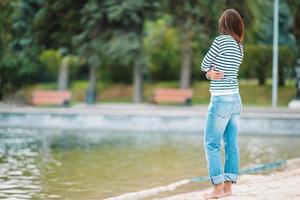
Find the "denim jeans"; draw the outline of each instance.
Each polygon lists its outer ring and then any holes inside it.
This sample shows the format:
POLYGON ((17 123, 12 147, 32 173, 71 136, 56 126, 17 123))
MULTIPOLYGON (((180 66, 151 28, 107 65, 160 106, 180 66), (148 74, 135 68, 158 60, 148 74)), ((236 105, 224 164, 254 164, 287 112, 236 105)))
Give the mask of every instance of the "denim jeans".
POLYGON ((206 123, 204 133, 204 144, 209 174, 211 181, 214 185, 228 181, 235 183, 237 179, 239 164, 238 132, 240 114, 242 107, 241 99, 239 94, 233 94, 229 95, 211 96, 211 98, 206 118, 206 123), (224 142, 225 162, 224 169, 222 165, 220 151, 222 138, 224 142))

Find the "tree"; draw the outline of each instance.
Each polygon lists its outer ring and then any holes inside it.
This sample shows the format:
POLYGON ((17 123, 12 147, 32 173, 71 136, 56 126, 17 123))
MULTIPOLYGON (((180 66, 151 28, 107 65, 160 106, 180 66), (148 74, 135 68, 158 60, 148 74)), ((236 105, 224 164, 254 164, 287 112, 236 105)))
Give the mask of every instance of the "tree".
MULTIPOLYGON (((253 40, 259 44, 273 45, 273 12, 269 11, 273 11, 273 1, 269 0, 267 1, 248 1, 249 6, 252 11, 254 16, 255 16, 255 20, 251 28, 254 36, 253 40), (267 9, 269 12, 265 12, 267 9)), ((295 38, 292 32, 292 28, 293 20, 290 9, 285 1, 280 1, 279 6, 279 45, 286 45, 291 48, 295 48, 295 38)), ((283 70, 285 66, 279 65, 279 86, 284 86, 285 83, 284 70, 283 70)), ((259 83, 264 84, 264 81, 259 83)), ((283 58, 278 58, 281 59, 283 58)), ((263 67, 265 66, 260 66, 263 67)))
POLYGON ((63 54, 62 63, 58 66, 61 66, 58 77, 58 90, 66 89, 68 80, 68 66, 67 61, 71 55, 66 55, 66 53, 71 54, 73 53, 72 37, 78 33, 81 27, 78 25, 79 17, 78 12, 82 7, 82 6, 85 1, 81 0, 81 1, 68 0, 61 2, 53 0, 42 0, 44 1, 36 0, 20 0, 15 3, 13 18, 14 39, 11 45, 16 56, 20 57, 20 61, 26 62, 26 65, 20 65, 26 68, 22 70, 32 75, 43 68, 39 58, 45 49, 63 50, 63 54))
POLYGON ((107 30, 107 16, 106 9, 104 1, 96 0, 90 0, 86 2, 86 3, 80 13, 81 18, 80 19, 81 32, 73 37, 73 43, 76 48, 79 55, 81 57, 85 60, 89 67, 89 88, 88 86, 86 101, 91 104, 95 103, 96 99, 96 91, 97 69, 103 62, 106 49, 106 41, 108 33, 107 30))
MULTIPOLYGON (((261 44, 265 44, 272 45, 273 41, 273 12, 265 12, 266 10, 273 11, 273 1, 270 0, 266 1, 249 1, 249 6, 252 11, 254 16, 255 16, 255 20, 252 27, 251 27, 255 36, 254 40, 261 44)), ((291 47, 295 47, 295 41, 294 37, 292 33, 292 25, 293 19, 290 10, 285 1, 280 1, 279 8, 280 6, 279 13, 279 44, 288 45, 291 47)))
POLYGON ((292 28, 296 41, 296 45, 298 52, 298 57, 300 57, 300 48, 299 50, 300 42, 300 1, 296 0, 286 0, 287 3, 290 9, 291 13, 291 14, 293 17, 293 28, 292 28))
POLYGON ((69 67, 71 66, 78 65, 79 61, 77 57, 73 55, 67 54, 67 52, 64 52, 64 49, 59 50, 47 49, 49 50, 45 50, 40 54, 39 59, 45 66, 51 81, 55 78, 56 80, 57 78, 57 89, 60 90, 67 90, 69 81, 69 67))
POLYGON ((0 29, 1 33, 0 68, 0 99, 7 93, 12 92, 16 89, 29 83, 33 80, 37 80, 38 78, 37 74, 40 69, 39 60, 38 62, 39 49, 35 42, 32 26, 34 16, 40 6, 40 2, 33 0, 24 1, 24 0, 18 1, 5 1, 0 3, 0 20, 2 25, 0 29))
POLYGON ((11 13, 13 12, 13 7, 11 2, 5 1, 0 4, 0 22, 1 26, 0 27, 0 58, 6 54, 9 50, 9 42, 11 41, 12 37, 12 17, 11 13))
POLYGON ((165 15, 152 22, 152 21, 146 22, 145 31, 144 44, 145 54, 149 57, 149 61, 148 65, 152 80, 156 81, 160 81, 173 80, 178 79, 179 75, 178 70, 180 66, 179 47, 179 43, 178 34, 175 28, 171 26, 171 16, 165 15))
POLYGON ((180 88, 186 89, 190 87, 191 83, 191 79, 192 67, 194 51, 198 48, 206 49, 211 42, 208 41, 217 35, 218 19, 224 7, 224 3, 216 0, 205 1, 199 0, 188 0, 184 1, 178 0, 171 0, 167 1, 166 8, 166 12, 170 14, 173 19, 173 23, 176 28, 179 35, 180 51, 181 62, 180 79, 180 88))
POLYGON ((39 45, 46 49, 66 49, 68 53, 72 54, 74 51, 72 42, 72 38, 80 32, 82 28, 78 23, 81 17, 79 13, 83 8, 85 4, 86 0, 66 0, 62 1, 52 0, 43 0, 40 7, 37 12, 34 16, 33 24, 34 34, 36 40, 39 45))
POLYGON ((167 11, 173 16, 174 24, 177 29, 179 34, 179 38, 181 54, 181 61, 180 84, 180 88, 185 89, 190 87, 191 82, 192 60, 193 55, 192 42, 196 35, 200 27, 199 21, 201 11, 199 1, 195 0, 189 0, 185 1, 177 0, 169 0, 167 6, 167 11))
POLYGON ((105 4, 107 9, 107 14, 111 36, 109 48, 110 58, 121 59, 125 63, 129 64, 133 64, 133 83, 134 87, 133 100, 135 102, 142 102, 143 98, 143 69, 146 64, 146 60, 143 48, 143 34, 144 26, 146 18, 153 18, 156 14, 157 9, 159 6, 158 1, 148 0, 139 0, 141 1, 129 0, 122 1, 114 0, 107 0, 105 4))
POLYGON ((68 71, 70 57, 72 57, 71 53, 74 53, 72 42, 72 37, 80 31, 80 27, 77 22, 79 21, 80 17, 78 13, 82 7, 85 1, 79 0, 80 1, 68 0, 62 1, 48 0, 44 0, 41 7, 35 15, 34 20, 33 27, 35 31, 35 37, 38 44, 40 46, 47 49, 57 49, 62 56, 61 61, 59 65, 58 82, 57 86, 59 90, 66 90, 68 85, 69 69, 68 71))
POLYGON ((41 1, 37 0, 21 0, 19 3, 15 4, 15 7, 13 17, 13 24, 12 24, 14 31, 14 39, 12 43, 12 47, 15 52, 30 53, 31 50, 38 47, 35 35, 34 24, 35 17, 42 5, 41 1))
POLYGON ((57 72, 59 71, 59 67, 62 61, 62 57, 61 53, 57 50, 53 49, 49 49, 41 52, 40 56, 39 54, 39 59, 42 64, 45 65, 45 68, 47 72, 48 76, 47 80, 52 81, 56 80, 57 78, 57 72))

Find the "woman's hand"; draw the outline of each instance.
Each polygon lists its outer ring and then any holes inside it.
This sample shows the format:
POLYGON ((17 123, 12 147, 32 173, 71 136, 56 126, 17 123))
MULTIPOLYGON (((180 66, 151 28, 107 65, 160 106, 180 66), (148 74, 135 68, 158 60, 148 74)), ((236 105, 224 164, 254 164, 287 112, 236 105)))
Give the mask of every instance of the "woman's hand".
POLYGON ((210 69, 206 74, 207 79, 214 80, 219 80, 223 78, 224 76, 224 72, 222 71, 215 71, 215 67, 213 67, 212 69, 211 67, 211 71, 210 69))

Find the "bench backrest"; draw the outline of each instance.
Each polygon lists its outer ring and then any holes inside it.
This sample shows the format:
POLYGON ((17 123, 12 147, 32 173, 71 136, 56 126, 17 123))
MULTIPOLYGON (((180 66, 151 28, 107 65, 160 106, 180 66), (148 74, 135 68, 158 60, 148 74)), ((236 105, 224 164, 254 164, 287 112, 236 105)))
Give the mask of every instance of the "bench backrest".
POLYGON ((167 89, 161 88, 163 89, 157 89, 154 94, 156 96, 180 96, 188 98, 191 98, 193 94, 192 90, 188 89, 167 89))
POLYGON ((41 90, 37 90, 33 92, 32 97, 32 103, 37 105, 46 104, 63 104, 71 99, 71 95, 70 91, 63 91, 41 90))
POLYGON ((154 93, 153 100, 156 102, 169 102, 180 103, 184 103, 192 98, 193 94, 192 90, 188 89, 174 89, 160 88, 162 89, 157 89, 154 93))

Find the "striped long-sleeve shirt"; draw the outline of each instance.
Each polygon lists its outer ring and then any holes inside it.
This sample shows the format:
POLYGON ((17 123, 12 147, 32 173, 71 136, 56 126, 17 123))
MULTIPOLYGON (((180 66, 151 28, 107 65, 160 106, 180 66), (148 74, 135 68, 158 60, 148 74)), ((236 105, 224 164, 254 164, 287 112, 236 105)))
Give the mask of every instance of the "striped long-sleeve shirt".
POLYGON ((211 80, 210 89, 211 95, 224 95, 237 93, 239 92, 238 81, 238 75, 239 67, 242 61, 243 57, 243 48, 242 44, 238 45, 238 43, 234 40, 232 36, 228 35, 222 35, 217 37, 216 37, 213 43, 208 52, 205 56, 202 62, 201 66, 201 70, 207 72, 213 67, 215 67, 215 70, 224 72, 224 77, 220 80, 211 80))

